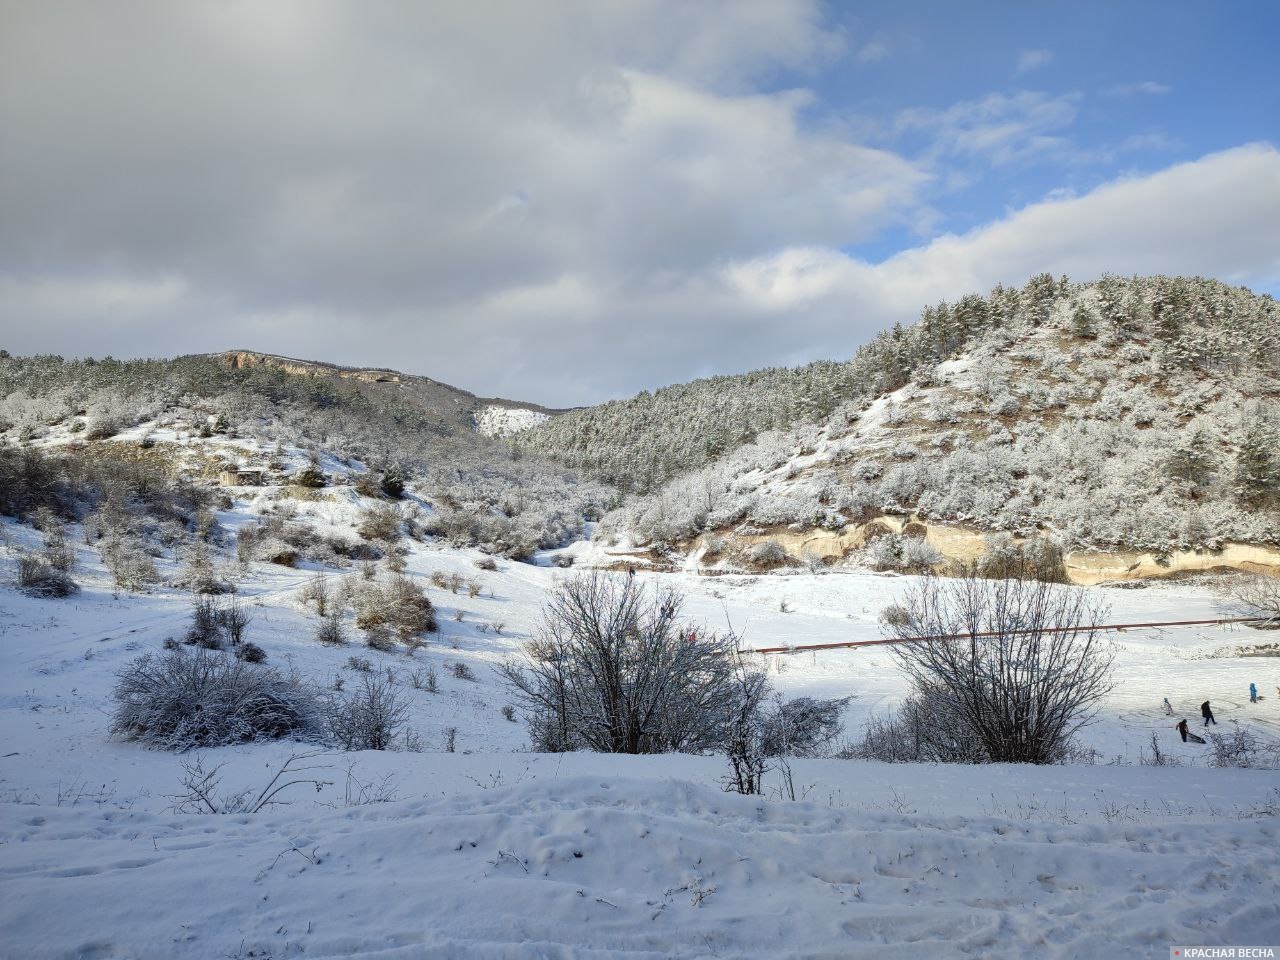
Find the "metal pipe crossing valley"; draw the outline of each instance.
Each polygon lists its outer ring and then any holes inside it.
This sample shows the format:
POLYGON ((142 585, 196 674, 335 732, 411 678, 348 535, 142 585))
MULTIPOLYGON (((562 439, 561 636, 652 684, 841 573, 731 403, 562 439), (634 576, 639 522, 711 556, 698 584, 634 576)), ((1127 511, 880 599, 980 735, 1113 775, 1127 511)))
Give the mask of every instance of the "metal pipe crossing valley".
POLYGON ((1272 618, 1264 616, 1196 620, 1082 625, 1071 627, 1052 627, 999 631, 978 632, 936 636, 922 636, 758 648, 739 650, 739 654, 773 654, 856 648, 870 646, 932 641, 949 641, 1017 635, 1109 631, 1121 631, 1125 630, 1264 622, 1272 618))

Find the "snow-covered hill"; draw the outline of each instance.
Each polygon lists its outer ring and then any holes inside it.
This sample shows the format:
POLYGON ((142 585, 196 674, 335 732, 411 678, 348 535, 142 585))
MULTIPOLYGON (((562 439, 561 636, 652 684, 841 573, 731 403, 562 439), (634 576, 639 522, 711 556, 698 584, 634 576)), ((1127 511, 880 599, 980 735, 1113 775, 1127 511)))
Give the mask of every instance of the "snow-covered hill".
POLYGON ((476 411, 474 415, 476 430, 485 436, 502 438, 514 436, 549 420, 549 414, 542 411, 521 407, 511 407, 491 404, 476 411))
POLYGON ((942 555, 967 560, 983 549, 983 534, 1049 538, 1116 577, 1136 568, 1145 576, 1185 568, 1246 565, 1280 567, 1280 373, 1276 365, 1280 350, 1258 354, 1257 345, 1278 343, 1280 318, 1273 301, 1218 285, 1156 278, 1050 289, 1042 308, 1030 312, 1027 291, 1012 301, 1004 294, 927 313, 921 324, 886 341, 884 351, 898 350, 911 374, 903 386, 847 403, 822 422, 762 434, 753 442, 624 505, 600 525, 601 536, 691 548, 723 540, 711 554, 717 561, 775 534, 795 564, 807 548, 819 559, 839 561, 880 532, 898 531, 912 519, 942 555), (934 362, 925 347, 959 316, 973 327, 955 357, 934 362), (1231 542, 1263 549, 1237 556, 1223 551, 1231 542), (1169 305, 1175 294, 1183 299, 1174 323, 1169 305), (1003 306, 1006 318, 997 325, 989 317, 1003 306), (1233 323, 1239 326, 1237 343, 1226 342, 1233 323), (1089 561, 1088 552, 1121 555, 1089 561), (1178 560, 1177 551, 1202 553, 1178 560))

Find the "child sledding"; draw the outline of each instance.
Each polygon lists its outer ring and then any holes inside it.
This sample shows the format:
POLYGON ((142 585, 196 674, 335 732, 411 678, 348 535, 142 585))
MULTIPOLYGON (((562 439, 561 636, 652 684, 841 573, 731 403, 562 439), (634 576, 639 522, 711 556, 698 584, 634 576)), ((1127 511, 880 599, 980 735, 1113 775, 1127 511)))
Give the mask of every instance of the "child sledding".
POLYGON ((1198 735, 1190 732, 1187 721, 1184 717, 1175 727, 1179 733, 1184 743, 1189 742, 1200 744, 1204 744, 1206 741, 1198 735))

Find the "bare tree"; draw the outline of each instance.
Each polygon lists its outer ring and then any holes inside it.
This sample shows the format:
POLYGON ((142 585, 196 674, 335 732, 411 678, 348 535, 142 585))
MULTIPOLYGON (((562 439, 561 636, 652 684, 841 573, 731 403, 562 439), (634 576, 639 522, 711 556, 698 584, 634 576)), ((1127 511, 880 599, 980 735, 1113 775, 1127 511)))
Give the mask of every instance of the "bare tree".
POLYGON ((762 672, 750 669, 740 660, 735 666, 733 677, 734 695, 728 702, 728 720, 725 731, 724 748, 730 771, 724 782, 726 791, 747 795, 763 794, 763 781, 770 765, 767 757, 766 736, 766 724, 762 715, 762 706, 769 691, 768 680, 762 672))
POLYGON ((637 579, 595 571, 567 580, 549 596, 537 636, 527 647, 527 659, 507 663, 500 669, 524 707, 536 748, 546 750, 585 748, 616 753, 693 752, 722 745, 736 694, 734 639, 698 630, 680 621, 682 596, 670 587, 650 589, 637 579))
POLYGON ((1268 625, 1280 624, 1280 577, 1249 573, 1233 577, 1225 583, 1224 590, 1228 597, 1247 608, 1249 613, 1255 613, 1266 619, 1268 625))
POLYGON ((911 678, 921 701, 929 705, 928 716, 956 729, 941 731, 950 739, 970 737, 980 746, 987 762, 1051 763, 1060 760, 1069 749, 1073 734, 1092 720, 1098 703, 1109 691, 1113 653, 1094 626, 1104 621, 1106 610, 1083 590, 1031 579, 984 579, 971 570, 967 575, 945 579, 925 578, 910 588, 902 603, 905 613, 885 628, 891 638, 907 641, 891 648, 896 660, 911 678))

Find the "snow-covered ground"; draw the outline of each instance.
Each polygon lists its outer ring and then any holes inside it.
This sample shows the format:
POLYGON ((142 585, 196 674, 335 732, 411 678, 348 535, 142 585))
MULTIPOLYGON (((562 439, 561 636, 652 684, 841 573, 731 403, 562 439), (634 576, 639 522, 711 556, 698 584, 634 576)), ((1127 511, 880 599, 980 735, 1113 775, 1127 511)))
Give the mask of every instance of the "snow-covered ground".
POLYGON ((488 437, 509 437, 527 430, 547 421, 550 416, 543 412, 520 407, 511 407, 493 404, 477 410, 473 416, 477 432, 488 437))
MULTIPOLYGON (((396 674, 425 752, 327 754, 313 759, 328 786, 290 790, 288 804, 257 815, 203 816, 172 812, 185 758, 109 740, 110 689, 117 669, 184 630, 190 601, 181 590, 115 597, 94 553, 80 544, 82 593, 65 600, 28 599, 12 588, 14 558, 0 554, 0 955, 29 957, 546 956, 1099 956, 1108 951, 1160 958, 1175 943, 1280 943, 1280 871, 1276 864, 1280 772, 1209 768, 1203 747, 1183 747, 1159 704, 1164 696, 1198 726, 1198 703, 1211 699, 1223 730, 1237 720, 1263 736, 1280 737, 1280 660, 1221 654, 1274 635, 1227 628, 1133 632, 1117 638, 1116 689, 1084 737, 1102 756, 1100 764, 1046 768, 911 766, 832 760, 796 761, 797 802, 782 798, 778 774, 767 777, 765 799, 725 794, 719 758, 530 754, 523 725, 501 715, 510 699, 493 668, 530 637, 546 590, 571 571, 499 560, 496 572, 477 569, 477 553, 417 543, 407 561, 438 607, 441 632, 413 656, 315 643, 316 618, 295 597, 314 572, 259 564, 239 589, 255 615, 247 633, 273 663, 328 685, 354 653, 396 674), (1184 767, 1156 768, 1134 765, 1153 732, 1184 767), (429 586, 432 572, 457 573, 482 585, 476 597, 429 586), (407 678, 430 663, 437 669, 439 693, 416 690, 407 678), (476 680, 455 678, 454 663, 470 666, 476 680), (1268 699, 1248 703, 1250 680, 1268 699), (443 752, 451 728, 458 753, 443 752)), ((876 617, 902 590, 906 578, 861 574, 724 577, 639 574, 672 580, 687 593, 687 614, 713 629, 734 628, 748 646, 833 642, 877 636, 876 617)), ((785 695, 848 696, 847 733, 903 696, 906 687, 883 648, 769 658, 772 678, 785 695)), ((1144 589, 1103 591, 1116 622, 1208 618, 1227 613, 1208 588, 1154 583, 1144 589)), ((298 744, 272 743, 206 752, 206 767, 221 763, 225 792, 262 785, 298 744)), ((332 501, 299 505, 309 522, 341 526, 356 516, 344 489, 332 501)), ((33 530, 3 522, 12 544, 35 544, 33 530)), ((218 518, 232 528, 250 514, 243 500, 218 518)))

